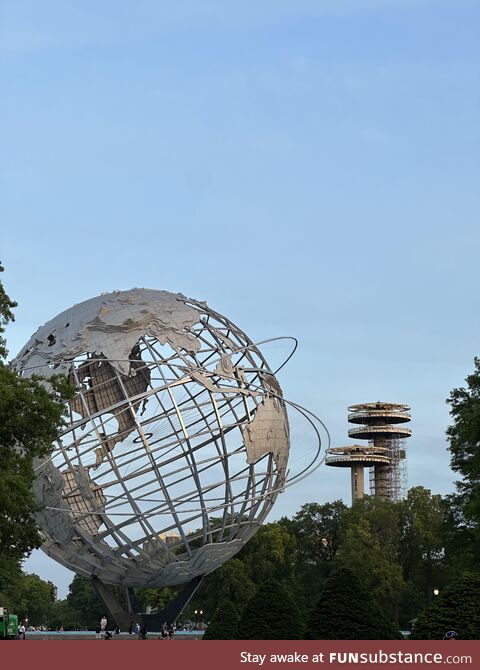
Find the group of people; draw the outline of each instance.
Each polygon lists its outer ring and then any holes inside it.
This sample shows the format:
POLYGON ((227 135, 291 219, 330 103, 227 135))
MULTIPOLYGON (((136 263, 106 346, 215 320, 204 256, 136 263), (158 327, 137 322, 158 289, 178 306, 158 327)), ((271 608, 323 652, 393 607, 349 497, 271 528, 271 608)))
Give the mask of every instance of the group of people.
MULTIPOLYGON (((99 625, 96 630, 96 639, 112 639, 112 634, 107 628, 108 621, 105 613, 101 619, 99 625)), ((139 639, 147 639, 147 628, 145 623, 140 624, 138 621, 134 623, 131 623, 128 631, 130 635, 134 634, 139 639)), ((164 622, 161 628, 161 639, 173 639, 175 631, 175 627, 173 623, 168 624, 164 622)), ((115 630, 116 634, 120 633, 118 626, 115 630)))
POLYGON ((173 639, 175 628, 173 623, 168 624, 164 622, 161 629, 161 635, 162 639, 173 639))

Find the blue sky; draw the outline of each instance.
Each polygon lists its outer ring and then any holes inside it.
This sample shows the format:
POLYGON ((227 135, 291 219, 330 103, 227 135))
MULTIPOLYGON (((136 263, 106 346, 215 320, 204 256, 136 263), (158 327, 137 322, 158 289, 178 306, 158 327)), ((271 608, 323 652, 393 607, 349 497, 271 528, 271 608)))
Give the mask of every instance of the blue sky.
MULTIPOLYGON (((0 7, 0 211, 1 223, 0 256, 6 268, 3 278, 9 294, 17 300, 16 321, 6 332, 13 356, 38 326, 67 307, 105 291, 141 286, 182 292, 227 315, 255 340, 292 334, 301 342, 297 353, 280 375, 286 396, 310 408, 326 422, 336 446, 347 443, 346 407, 352 403, 380 399, 411 404, 414 434, 409 443, 409 485, 422 484, 441 494, 453 489, 444 433, 449 420, 445 397, 473 368, 473 356, 479 354, 480 313, 478 308, 480 92, 479 4, 472 0, 343 0, 122 2, 3 0, 0 7)), ((347 473, 321 467, 311 478, 281 496, 270 519, 293 513, 304 503, 350 497, 347 473)), ((72 576, 37 551, 25 567, 57 582, 62 595, 72 576)))

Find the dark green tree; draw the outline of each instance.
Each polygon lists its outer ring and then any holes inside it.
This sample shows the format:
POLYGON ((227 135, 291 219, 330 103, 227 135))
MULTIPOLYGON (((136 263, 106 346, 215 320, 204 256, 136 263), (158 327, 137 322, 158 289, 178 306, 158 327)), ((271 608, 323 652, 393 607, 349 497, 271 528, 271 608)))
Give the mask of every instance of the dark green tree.
POLYGON ((448 545, 448 562, 454 566, 480 571, 480 358, 474 358, 475 367, 474 372, 466 378, 467 386, 453 389, 447 402, 450 406, 450 412, 453 422, 447 429, 447 437, 450 444, 451 466, 454 471, 460 474, 461 478, 456 484, 456 493, 450 497, 451 519, 453 531, 450 535, 448 545))
POLYGON ((467 387, 453 389, 447 402, 450 406, 450 413, 454 423, 447 428, 447 436, 450 443, 451 461, 451 468, 462 476, 462 480, 456 483, 458 492, 464 504, 465 517, 480 523, 480 358, 476 356, 474 373, 466 377, 467 387))
POLYGON ((309 503, 302 506, 292 519, 282 518, 279 523, 285 526, 296 539, 296 562, 295 577, 297 602, 307 610, 311 609, 318 600, 319 593, 331 568, 332 560, 336 555, 340 545, 340 534, 342 522, 342 517, 347 508, 340 500, 321 505, 317 503, 309 503))
POLYGON ((351 509, 344 513, 343 517, 341 545, 336 558, 337 562, 352 570, 380 607, 385 610, 392 619, 396 620, 398 616, 398 605, 405 586, 402 568, 399 562, 400 538, 400 510, 395 503, 374 498, 367 497, 356 502, 351 509))
POLYGON ((16 606, 15 595, 19 587, 19 583, 23 576, 20 565, 20 561, 17 559, 9 558, 3 555, 0 547, 0 600, 1 606, 7 607, 12 612, 16 612, 16 606))
POLYGON ((444 502, 446 534, 445 551, 445 571, 449 582, 467 572, 480 570, 480 530, 478 524, 471 520, 466 518, 462 500, 456 493, 446 497, 444 502))
POLYGON ((225 599, 233 603, 238 611, 242 611, 247 602, 253 597, 255 590, 255 585, 251 578, 247 575, 245 563, 235 557, 226 562, 218 571, 218 590, 221 599, 225 599))
POLYGON ((32 549, 40 546, 40 536, 32 514, 37 508, 31 488, 34 477, 33 460, 47 455, 63 421, 65 395, 68 391, 61 380, 54 381, 52 391, 47 390, 37 379, 24 379, 0 363, 0 553, 5 557, 20 559, 32 549))
POLYGON ((238 633, 238 627, 240 616, 238 610, 232 602, 224 597, 220 602, 203 636, 203 639, 210 640, 232 640, 237 639, 238 633))
POLYGON ((353 572, 347 568, 341 566, 334 569, 326 581, 318 602, 311 615, 306 635, 307 639, 355 639, 359 640, 368 639, 396 639, 400 637, 398 630, 374 602, 369 592, 362 588, 359 580, 353 572))
POLYGON ((440 495, 432 495, 430 491, 420 486, 409 490, 406 499, 399 503, 401 532, 399 561, 402 567, 406 586, 401 598, 401 622, 405 625, 414 618, 417 612, 430 604, 433 598, 434 588, 442 588, 446 580, 445 547, 447 539, 447 526, 445 518, 445 504, 440 495))
POLYGON ((295 578, 296 560, 296 541, 294 536, 284 524, 275 522, 263 525, 254 536, 242 549, 235 558, 230 560, 219 569, 207 577, 185 611, 185 618, 191 618, 195 609, 202 609, 207 618, 211 618, 221 599, 225 596, 232 601, 240 611, 255 590, 255 586, 270 578, 274 578, 282 582, 293 595, 300 597, 296 590, 297 586, 295 578))
MULTIPOLYGON (((6 325, 14 320, 14 315, 12 310, 17 306, 17 303, 10 299, 6 293, 2 282, 0 280, 0 360, 6 359, 8 352, 6 348, 6 341, 3 335, 6 325)), ((0 273, 4 271, 4 269, 0 261, 0 273)))
POLYGON ((69 591, 66 600, 69 610, 68 614, 71 619, 77 621, 81 627, 86 627, 90 630, 95 630, 99 623, 103 613, 106 613, 106 608, 101 599, 96 592, 90 579, 76 574, 69 586, 69 591))
POLYGON ((274 523, 264 524, 239 553, 238 558, 244 562, 246 573, 254 583, 259 584, 270 578, 274 578, 282 582, 291 582, 295 575, 296 563, 296 541, 294 535, 281 523, 274 523))
POLYGON ((21 577, 16 584, 12 592, 13 607, 15 612, 24 620, 28 620, 29 624, 35 625, 45 624, 49 617, 54 601, 52 586, 51 582, 43 580, 36 574, 26 574, 21 577))
POLYGON ((16 305, 6 294, 0 281, 0 566, 0 592, 4 591, 18 573, 19 563, 24 556, 40 545, 41 540, 33 514, 37 507, 32 491, 35 460, 45 457, 50 451, 51 445, 63 423, 65 408, 65 400, 74 393, 64 378, 51 378, 48 388, 35 378, 21 378, 11 369, 5 365, 4 359, 7 353, 3 335, 6 324, 13 320, 12 308, 16 305))
POLYGON ((194 610, 203 610, 206 620, 211 619, 221 600, 225 599, 233 603, 238 611, 242 611, 246 603, 255 593, 255 585, 247 573, 247 567, 245 562, 235 557, 223 564, 219 569, 207 576, 192 600, 184 612, 184 619, 193 619, 194 610))
POLYGON ((321 562, 327 562, 332 560, 338 550, 340 542, 340 532, 342 517, 347 508, 342 501, 338 500, 329 503, 322 504, 314 503, 308 503, 302 506, 290 522, 283 519, 280 521, 287 521, 287 526, 297 539, 297 545, 298 561, 310 565, 317 566, 321 562))
MULTIPOLYGON (((69 586, 69 592, 66 599, 66 603, 68 607, 68 615, 78 626, 91 630, 95 630, 98 625, 103 614, 107 615, 109 626, 113 627, 114 623, 103 601, 96 591, 90 578, 76 574, 69 586)), ((123 609, 127 609, 127 601, 125 588, 119 585, 108 585, 107 587, 119 604, 123 609)))
POLYGON ((304 622, 296 603, 287 588, 276 579, 268 579, 258 587, 256 592, 243 611, 238 628, 238 639, 268 640, 273 639, 283 640, 294 639, 302 639, 304 628, 304 622))
POLYGON ((152 612, 158 612, 165 608, 176 595, 176 590, 166 587, 164 588, 139 588, 135 590, 135 594, 142 611, 146 610, 147 606, 151 608, 152 612))
POLYGON ((446 632, 452 630, 456 631, 460 639, 480 639, 480 575, 475 573, 467 573, 441 591, 432 605, 421 613, 416 620, 412 634, 412 639, 442 639, 446 632))
POLYGON ((50 630, 58 630, 62 625, 65 630, 74 630, 84 628, 81 623, 78 615, 79 614, 73 611, 66 600, 61 600, 54 602, 50 610, 45 623, 50 630))

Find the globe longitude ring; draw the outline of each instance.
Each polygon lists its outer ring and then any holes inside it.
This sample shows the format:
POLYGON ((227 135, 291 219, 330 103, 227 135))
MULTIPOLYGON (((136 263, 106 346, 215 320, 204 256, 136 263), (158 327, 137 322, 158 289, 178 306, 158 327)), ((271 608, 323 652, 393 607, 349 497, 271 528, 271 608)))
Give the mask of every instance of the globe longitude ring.
POLYGON ((11 364, 24 376, 39 375, 47 379, 55 374, 64 374, 76 391, 67 408, 68 418, 49 458, 36 464, 34 491, 40 510, 36 515, 45 540, 42 548, 47 554, 77 573, 128 586, 174 586, 209 573, 238 552, 264 521, 279 493, 314 470, 320 463, 321 432, 329 433, 314 414, 283 397, 282 391, 259 346, 251 341, 241 329, 206 305, 179 294, 145 288, 105 294, 71 307, 38 329, 11 364), (316 444, 303 463, 293 468, 289 458, 292 429, 286 407, 292 408, 311 430, 316 444))

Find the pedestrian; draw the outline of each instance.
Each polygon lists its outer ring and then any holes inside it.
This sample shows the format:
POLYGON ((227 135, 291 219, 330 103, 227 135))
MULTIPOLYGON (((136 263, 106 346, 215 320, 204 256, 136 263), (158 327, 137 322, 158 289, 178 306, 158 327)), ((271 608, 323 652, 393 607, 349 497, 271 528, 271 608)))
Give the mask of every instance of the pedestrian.
POLYGON ((145 640, 147 637, 147 630, 145 622, 144 624, 143 622, 140 631, 140 635, 142 640, 145 640))
POLYGON ((107 619, 106 614, 103 614, 103 615, 100 622, 101 637, 105 637, 106 630, 107 626, 107 619))
POLYGON ((452 630, 447 632, 446 632, 443 638, 443 640, 458 640, 459 637, 457 632, 452 630))
POLYGON ((95 629, 96 639, 101 639, 101 634, 100 626, 97 626, 96 631, 95 629))
POLYGON ((168 635, 170 640, 172 640, 174 635, 175 628, 173 623, 170 623, 168 627, 168 635))
POLYGON ((140 625, 138 621, 135 624, 134 630, 135 634, 137 637, 137 639, 140 639, 140 625))
POLYGON ((18 632, 19 630, 19 639, 24 640, 25 640, 25 633, 26 629, 23 623, 19 626, 18 632))
POLYGON ((162 625, 161 631, 162 639, 166 639, 168 635, 168 629, 167 624, 165 621, 162 625))

